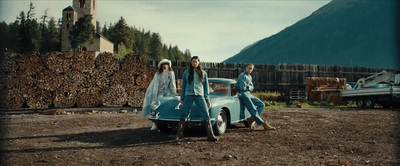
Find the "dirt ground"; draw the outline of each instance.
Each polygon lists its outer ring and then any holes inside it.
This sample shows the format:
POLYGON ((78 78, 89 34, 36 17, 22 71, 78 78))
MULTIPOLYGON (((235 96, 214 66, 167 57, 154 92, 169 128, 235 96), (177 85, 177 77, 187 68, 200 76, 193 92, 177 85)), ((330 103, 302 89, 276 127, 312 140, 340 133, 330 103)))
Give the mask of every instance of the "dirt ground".
POLYGON ((361 110, 353 108, 343 109, 301 108, 282 108, 275 110, 267 110, 262 114, 263 119, 267 119, 273 126, 277 127, 277 131, 252 131, 242 126, 236 126, 228 129, 226 133, 219 137, 221 141, 215 142, 206 141, 205 132, 198 128, 187 131, 183 140, 178 142, 174 140, 174 134, 165 134, 150 130, 152 122, 141 116, 141 112, 135 113, 103 112, 88 114, 76 113, 68 115, 52 115, 32 114, 4 115, 0 116, 1 124, 1 142, 0 165, 396 165, 400 165, 399 134, 400 120, 399 111, 379 109, 369 110, 361 110))

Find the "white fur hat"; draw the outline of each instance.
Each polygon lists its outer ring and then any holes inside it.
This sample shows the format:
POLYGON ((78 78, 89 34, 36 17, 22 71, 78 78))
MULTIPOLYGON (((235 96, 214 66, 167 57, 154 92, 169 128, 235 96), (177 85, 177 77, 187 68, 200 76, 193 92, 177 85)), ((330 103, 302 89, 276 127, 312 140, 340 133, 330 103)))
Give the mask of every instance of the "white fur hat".
POLYGON ((172 64, 170 60, 166 59, 163 59, 159 62, 158 67, 160 68, 162 64, 168 63, 171 68, 172 64))

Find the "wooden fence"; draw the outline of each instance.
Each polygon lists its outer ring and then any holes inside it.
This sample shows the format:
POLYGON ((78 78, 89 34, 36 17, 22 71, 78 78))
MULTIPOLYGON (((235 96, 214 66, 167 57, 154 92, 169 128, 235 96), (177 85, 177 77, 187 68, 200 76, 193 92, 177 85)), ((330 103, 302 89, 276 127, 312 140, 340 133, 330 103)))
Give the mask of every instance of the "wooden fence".
MULTIPOLYGON (((335 66, 302 64, 279 64, 277 68, 273 65, 264 65, 256 64, 252 76, 256 91, 268 91, 287 92, 291 90, 305 90, 306 81, 307 77, 334 77, 345 78, 347 82, 355 82, 360 78, 364 78, 376 73, 380 72, 383 70, 391 71, 393 70, 361 67, 335 66)), ((209 78, 237 78, 239 74, 245 70, 245 64, 231 63, 223 63, 201 62, 201 66, 208 74, 209 78)), ((172 67, 178 80, 181 79, 183 73, 189 66, 189 62, 179 61, 172 61, 172 67)), ((148 59, 146 64, 150 67, 157 68, 159 60, 152 60, 148 59)))

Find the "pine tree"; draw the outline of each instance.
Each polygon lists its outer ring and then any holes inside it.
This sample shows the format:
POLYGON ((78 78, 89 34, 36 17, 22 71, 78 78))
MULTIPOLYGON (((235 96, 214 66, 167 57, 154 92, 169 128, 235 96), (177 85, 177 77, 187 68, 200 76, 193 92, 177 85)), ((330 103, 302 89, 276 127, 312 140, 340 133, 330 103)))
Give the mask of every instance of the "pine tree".
POLYGON ((114 44, 114 51, 117 51, 118 49, 118 45, 119 43, 123 43, 126 46, 130 39, 129 29, 130 30, 129 26, 127 25, 125 19, 122 17, 120 17, 120 18, 116 24, 115 25, 115 26, 109 28, 109 31, 111 31, 110 35, 109 33, 109 38, 114 44))
POLYGON ((19 24, 18 29, 18 42, 19 52, 24 53, 32 51, 39 51, 39 40, 40 34, 39 29, 39 25, 34 17, 35 13, 34 11, 35 7, 34 7, 32 2, 31 1, 30 6, 30 7, 26 16, 25 14, 26 13, 22 11, 17 19, 18 19, 19 24))
POLYGON ((88 41, 92 43, 94 39, 95 32, 94 27, 95 29, 94 25, 91 24, 92 16, 90 15, 85 15, 85 16, 80 18, 75 24, 70 32, 70 41, 72 49, 74 49, 78 48, 79 45, 83 44, 88 41))
POLYGON ((118 46, 118 52, 116 56, 117 58, 122 59, 128 54, 128 53, 124 44, 122 43, 121 42, 118 46))
POLYGON ((157 34, 159 33, 153 33, 150 40, 149 47, 149 58, 154 59, 158 59, 162 57, 162 48, 161 37, 157 34))

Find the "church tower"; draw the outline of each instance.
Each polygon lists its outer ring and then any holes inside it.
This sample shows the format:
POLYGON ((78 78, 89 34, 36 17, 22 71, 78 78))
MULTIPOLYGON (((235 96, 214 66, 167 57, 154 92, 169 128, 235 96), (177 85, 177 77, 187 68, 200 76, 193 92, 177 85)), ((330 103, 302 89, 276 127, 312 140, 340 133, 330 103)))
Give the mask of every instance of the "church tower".
MULTIPOLYGON (((75 24, 78 20, 86 15, 92 15, 92 19, 91 22, 95 28, 96 32, 97 4, 98 0, 73 0, 72 6, 69 6, 63 10, 62 21, 61 33, 62 37, 61 42, 61 51, 66 52, 73 51, 71 47, 70 41, 70 32, 75 24)), ((114 53, 114 43, 104 37, 100 33, 95 33, 93 41, 89 42, 88 41, 82 44, 80 44, 79 49, 89 52, 91 52, 96 56, 101 52, 109 52, 114 53)))
POLYGON ((97 0, 73 0, 73 7, 76 11, 78 16, 78 19, 84 16, 85 15, 92 15, 92 23, 95 28, 96 26, 96 22, 97 0))
POLYGON ((70 32, 75 23, 78 19, 76 11, 70 6, 69 6, 63 10, 62 18, 62 22, 61 37, 62 37, 61 42, 61 51, 71 51, 70 38, 69 40, 70 35, 69 31, 70 32))
POLYGON ((70 36, 69 32, 71 31, 73 26, 75 22, 79 20, 79 18, 83 17, 86 15, 92 15, 92 23, 96 31, 96 22, 97 0, 73 0, 73 7, 69 6, 63 10, 62 19, 62 28, 61 32, 62 36, 61 46, 61 51, 72 51, 72 49, 70 43, 70 36))

